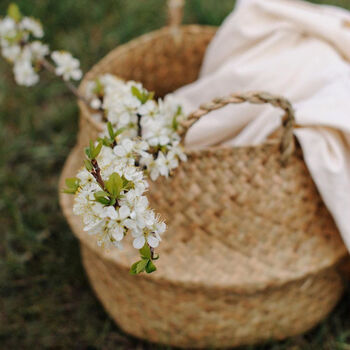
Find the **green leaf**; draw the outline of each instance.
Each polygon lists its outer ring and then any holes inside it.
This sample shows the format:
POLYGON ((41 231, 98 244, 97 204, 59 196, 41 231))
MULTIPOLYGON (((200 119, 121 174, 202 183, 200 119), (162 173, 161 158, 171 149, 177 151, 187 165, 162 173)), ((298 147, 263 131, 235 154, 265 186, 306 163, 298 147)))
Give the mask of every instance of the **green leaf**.
POLYGON ((138 261, 134 263, 131 267, 129 273, 130 271, 130 274, 136 275, 137 273, 137 267, 140 261, 138 261))
POLYGON ((145 244, 139 251, 142 258, 150 259, 151 257, 151 251, 149 246, 146 242, 145 244))
MULTIPOLYGON (((136 262, 131 266, 130 270, 130 274, 131 274, 135 275, 145 271, 145 270, 148 265, 149 260, 147 259, 143 259, 136 262)), ((154 266, 153 263, 152 265, 154 266)))
POLYGON ((104 146, 111 147, 111 145, 114 143, 107 137, 103 137, 105 138, 98 138, 98 141, 102 143, 104 146))
POLYGON ((111 199, 110 201, 109 194, 107 192, 103 191, 99 191, 95 193, 94 192, 94 196, 97 202, 98 202, 105 205, 110 205, 111 199))
POLYGON ((99 142, 97 146, 95 146, 97 147, 93 149, 92 156, 93 159, 97 158, 97 157, 99 154, 102 148, 102 142, 99 142))
POLYGON ((179 124, 177 120, 177 115, 175 115, 172 120, 172 128, 176 131, 178 130, 179 124))
POLYGON ((141 103, 143 104, 147 102, 149 100, 154 98, 154 92, 149 92, 146 90, 140 91, 136 86, 132 86, 131 89, 132 94, 137 98, 138 98, 141 103))
POLYGON ((157 270, 156 266, 155 266, 151 260, 148 260, 148 262, 145 268, 146 272, 147 273, 151 273, 157 270))
POLYGON ((86 168, 89 172, 93 170, 93 167, 90 160, 86 159, 84 159, 84 163, 86 168))
POLYGON ((132 86, 131 89, 132 94, 136 97, 142 102, 143 97, 141 92, 140 91, 136 86, 132 86))
POLYGON ((75 190, 71 189, 65 189, 64 188, 63 193, 70 194, 74 194, 77 192, 75 190))
POLYGON ((92 140, 90 140, 89 145, 89 149, 90 159, 94 159, 94 151, 95 149, 94 144, 92 140))
POLYGON ((101 83, 100 79, 96 79, 95 81, 95 85, 96 84, 94 89, 93 92, 95 94, 98 96, 103 96, 104 94, 104 88, 102 83, 101 83))
POLYGON ((118 173, 113 173, 105 183, 106 188, 111 196, 114 198, 116 198, 119 196, 123 186, 123 181, 121 177, 120 177, 118 173))
POLYGON ((92 160, 96 158, 99 154, 102 148, 103 144, 103 143, 100 139, 97 146, 95 148, 94 143, 92 140, 90 140, 89 147, 85 148, 85 153, 90 160, 92 160))
POLYGON ((94 193, 95 198, 106 197, 110 196, 109 195, 107 192, 103 191, 99 191, 94 193))
POLYGON ((64 193, 73 194, 75 194, 76 193, 78 189, 80 184, 80 180, 78 178, 74 177, 75 178, 67 178, 65 181, 67 188, 63 190, 64 193))
POLYGON ((138 274, 144 271, 145 271, 145 269, 147 265, 149 260, 147 259, 142 259, 138 264, 136 268, 136 273, 138 274))
POLYGON ((112 139, 110 140, 114 140, 115 136, 115 135, 111 122, 108 122, 107 125, 108 130, 110 138, 112 139))
POLYGON ((177 121, 178 115, 179 117, 182 113, 182 107, 179 105, 177 108, 176 114, 174 116, 172 122, 172 128, 176 131, 178 130, 179 124, 178 119, 177 121))
POLYGON ((124 175, 122 178, 123 182, 122 189, 125 190, 129 190, 133 188, 134 186, 133 182, 126 179, 125 179, 124 175))
POLYGON ((66 182, 67 187, 72 188, 73 188, 79 185, 79 179, 75 177, 71 178, 69 178, 65 179, 65 184, 66 182))
POLYGON ((7 13, 9 17, 10 17, 17 22, 19 22, 20 21, 22 17, 21 13, 17 4, 13 3, 11 3, 8 7, 7 13))
POLYGON ((108 199, 104 198, 100 197, 102 198, 96 198, 95 200, 103 205, 107 206, 111 203, 110 202, 108 199))
POLYGON ((95 200, 100 203, 104 205, 110 205, 110 200, 104 197, 100 197, 96 198, 95 196, 95 200))
POLYGON ((176 115, 178 116, 182 114, 182 106, 180 105, 178 105, 176 115))
POLYGON ((127 128, 125 127, 118 129, 115 134, 115 137, 119 135, 124 132, 127 128))
POLYGON ((91 159, 92 159, 91 155, 91 151, 89 147, 86 147, 85 149, 85 153, 88 158, 91 159))

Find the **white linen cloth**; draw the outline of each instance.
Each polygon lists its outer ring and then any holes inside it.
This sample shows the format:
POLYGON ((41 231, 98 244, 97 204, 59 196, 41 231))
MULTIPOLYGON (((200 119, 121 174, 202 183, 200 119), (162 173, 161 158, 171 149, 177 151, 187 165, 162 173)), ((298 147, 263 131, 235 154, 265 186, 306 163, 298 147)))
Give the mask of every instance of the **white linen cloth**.
MULTIPOLYGON (((241 0, 219 29, 207 50, 199 80, 176 91, 175 96, 183 103, 185 112, 191 112, 201 104, 234 92, 245 92, 253 90, 261 90, 284 96, 292 102, 296 112, 296 121, 302 128, 295 129, 295 134, 301 145, 307 166, 316 185, 325 203, 333 217, 349 250, 350 247, 350 13, 339 8, 328 6, 314 5, 301 1, 279 0, 241 0)), ((253 145, 259 144, 280 125, 281 111, 269 106, 261 106, 244 104, 227 106, 204 117, 190 129, 186 138, 187 147, 197 148, 217 144, 236 146, 253 145)))

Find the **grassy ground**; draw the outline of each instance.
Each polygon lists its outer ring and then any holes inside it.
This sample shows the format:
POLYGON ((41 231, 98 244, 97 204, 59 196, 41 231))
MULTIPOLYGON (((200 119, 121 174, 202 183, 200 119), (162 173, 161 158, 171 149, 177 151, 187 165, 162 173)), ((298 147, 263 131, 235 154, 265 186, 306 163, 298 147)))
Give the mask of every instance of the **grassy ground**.
MULTIPOLYGON (((49 76, 44 76, 40 85, 30 89, 16 87, 7 63, 0 61, 0 228, 0 345, 1 349, 53 348, 74 349, 161 349, 155 345, 147 344, 123 334, 108 317, 91 291, 81 264, 78 246, 60 211, 57 200, 57 181, 64 161, 74 143, 77 130, 77 105, 61 83, 52 81, 49 76)), ((117 45, 143 33, 161 27, 165 22, 165 0, 159 0, 81 0, 77 1, 65 0, 20 0, 19 4, 25 13, 42 19, 47 29, 46 39, 52 48, 66 48, 80 58, 85 71, 95 62, 117 45)), ((350 298, 346 295, 337 308, 327 320, 309 334, 285 342, 250 348, 256 350, 271 349, 308 350, 333 349, 350 350, 350 298)), ((186 9, 186 22, 218 25, 229 12, 234 4, 233 0, 190 0, 186 9)), ((349 0, 338 0, 332 4, 350 8, 349 0)), ((4 13, 9 1, 1 0, 0 13, 4 13)))

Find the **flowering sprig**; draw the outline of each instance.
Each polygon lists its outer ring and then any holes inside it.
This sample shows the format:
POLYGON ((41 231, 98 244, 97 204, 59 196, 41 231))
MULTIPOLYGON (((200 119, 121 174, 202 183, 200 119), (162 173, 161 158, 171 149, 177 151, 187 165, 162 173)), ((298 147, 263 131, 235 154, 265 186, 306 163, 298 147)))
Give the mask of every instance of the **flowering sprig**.
POLYGON ((39 41, 44 35, 42 24, 36 19, 22 16, 22 15, 17 5, 11 4, 8 9, 7 16, 0 20, 0 44, 2 56, 13 65, 13 71, 17 84, 27 86, 33 86, 39 82, 39 74, 41 70, 45 69, 62 78, 70 90, 79 98, 85 101, 85 98, 79 94, 76 88, 70 81, 73 80, 79 80, 83 77, 80 68, 80 62, 67 51, 56 51, 50 52, 49 46, 39 41))
MULTIPOLYGON (((120 158, 128 157, 131 162, 135 160, 137 164, 144 168, 154 182, 160 175, 168 177, 175 168, 179 166, 179 161, 186 161, 186 156, 180 143, 180 138, 178 132, 179 122, 185 118, 182 109, 173 96, 168 95, 163 99, 154 100, 154 93, 148 91, 139 83, 132 81, 125 82, 110 74, 105 74, 87 84, 86 95, 91 102, 91 106, 99 109, 100 113, 95 113, 95 118, 111 123, 112 127, 122 131, 118 138, 120 142, 115 153, 120 158)), ((108 137, 107 125, 103 138, 108 137)))
POLYGON ((119 146, 116 155, 121 158, 128 157, 130 161, 137 154, 136 163, 143 167, 152 180, 156 180, 160 175, 168 177, 178 165, 180 160, 185 161, 186 157, 180 144, 180 138, 177 132, 179 121, 184 118, 181 108, 171 95, 167 95, 164 100, 154 101, 154 93, 148 91, 139 83, 132 81, 126 82, 111 75, 107 74, 100 77, 94 81, 88 83, 85 96, 81 95, 71 81, 83 78, 79 61, 66 51, 54 51, 50 53, 49 47, 37 39, 42 39, 44 32, 41 24, 38 20, 28 17, 23 17, 17 5, 10 4, 6 18, 0 20, 0 43, 2 55, 12 64, 16 82, 20 85, 31 86, 39 82, 39 72, 44 68, 62 79, 70 90, 93 109, 97 111, 94 116, 111 123, 113 128, 123 131, 119 138, 123 140, 119 146))
POLYGON ((158 258, 153 251, 159 244, 161 240, 161 235, 165 232, 166 226, 149 206, 148 199, 144 194, 148 187, 143 171, 125 158, 123 162, 117 155, 118 151, 118 145, 115 140, 118 131, 115 132, 109 122, 110 141, 91 142, 85 150, 86 157, 84 161, 85 167, 79 171, 76 178, 70 178, 66 180, 67 188, 64 192, 75 195, 73 212, 83 217, 84 231, 97 236, 97 244, 105 247, 114 246, 121 249, 124 238, 130 233, 133 238, 133 247, 140 250, 141 260, 132 265, 131 273, 152 272, 157 270, 153 262, 158 258))
POLYGON ((31 86, 39 82, 39 72, 44 69, 61 78, 72 93, 93 110, 93 117, 104 123, 105 129, 96 142, 90 141, 90 145, 85 150, 84 168, 80 169, 76 177, 66 179, 66 188, 63 192, 75 195, 73 212, 82 217, 84 228, 88 233, 97 236, 97 244, 105 247, 114 246, 121 249, 123 240, 129 233, 133 238, 133 247, 139 250, 141 259, 132 265, 130 272, 136 274, 143 272, 151 273, 156 270, 154 262, 158 257, 153 250, 157 247, 166 228, 165 224, 149 206, 148 199, 144 194, 148 187, 146 175, 155 181, 160 175, 168 177, 181 161, 186 161, 186 156, 181 145, 178 130, 179 123, 185 118, 180 106, 171 95, 156 101, 153 93, 144 88, 141 83, 130 81, 126 82, 110 74, 103 75, 87 83, 85 94, 81 95, 71 80, 78 81, 83 77, 79 61, 66 51, 50 51, 49 47, 40 41, 44 34, 41 23, 33 18, 23 17, 17 5, 10 4, 6 18, 0 19, 0 46, 3 57, 12 63, 16 82, 20 85, 31 86))

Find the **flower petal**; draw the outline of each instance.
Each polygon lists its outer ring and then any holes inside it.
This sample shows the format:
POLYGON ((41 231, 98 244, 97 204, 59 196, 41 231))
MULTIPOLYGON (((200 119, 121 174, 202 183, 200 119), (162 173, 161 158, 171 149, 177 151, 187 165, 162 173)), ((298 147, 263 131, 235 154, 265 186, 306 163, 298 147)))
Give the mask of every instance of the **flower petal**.
POLYGON ((108 217, 112 219, 113 220, 117 219, 118 217, 117 213, 114 207, 112 206, 107 206, 109 207, 105 207, 104 210, 105 212, 100 216, 103 217, 108 217))
POLYGON ((153 235, 149 235, 147 238, 147 241, 149 245, 153 248, 156 248, 159 244, 159 240, 155 237, 153 235))
POLYGON ((115 146, 113 150, 115 154, 116 155, 120 157, 124 157, 126 154, 124 147, 123 147, 119 145, 117 146, 115 146))
POLYGON ((113 233, 112 237, 113 235, 113 237, 116 241, 120 241, 124 238, 124 234, 122 230, 118 230, 117 232, 113 233))
POLYGON ((124 220, 125 219, 129 216, 130 212, 129 206, 128 208, 126 205, 122 205, 119 210, 119 216, 120 220, 124 220))
POLYGON ((134 239, 133 244, 134 248, 139 249, 140 249, 144 246, 145 242, 145 238, 142 234, 142 236, 140 236, 134 239))

